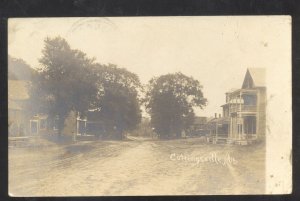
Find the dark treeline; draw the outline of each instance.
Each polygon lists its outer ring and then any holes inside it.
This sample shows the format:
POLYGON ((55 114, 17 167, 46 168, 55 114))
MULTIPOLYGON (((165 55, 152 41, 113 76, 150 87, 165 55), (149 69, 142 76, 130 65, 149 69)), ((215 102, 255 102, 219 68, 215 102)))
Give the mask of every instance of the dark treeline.
POLYGON ((51 117, 58 116, 59 122, 58 127, 59 135, 64 127, 65 120, 71 111, 79 112, 81 115, 85 115, 89 109, 93 109, 97 111, 97 116, 104 122, 107 134, 116 139, 121 139, 124 132, 134 130, 141 121, 141 105, 144 104, 151 118, 151 125, 160 138, 180 137, 182 131, 187 131, 189 127, 193 122, 195 116, 193 107, 204 107, 207 102, 202 93, 202 87, 199 81, 180 73, 169 74, 158 77, 152 78, 146 86, 142 86, 138 76, 124 68, 120 68, 112 64, 106 65, 95 62, 95 59, 89 57, 80 50, 72 49, 66 40, 60 37, 46 38, 44 42, 44 47, 42 51, 42 56, 39 60, 41 67, 36 71, 31 71, 30 103, 28 107, 32 114, 43 113, 47 114, 51 117))

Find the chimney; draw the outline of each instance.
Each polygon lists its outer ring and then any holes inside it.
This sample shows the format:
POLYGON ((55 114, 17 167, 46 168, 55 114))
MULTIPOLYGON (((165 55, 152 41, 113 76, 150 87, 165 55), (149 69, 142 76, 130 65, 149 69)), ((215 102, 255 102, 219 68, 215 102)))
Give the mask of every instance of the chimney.
POLYGON ((219 114, 219 118, 221 118, 221 114, 219 114))
POLYGON ((217 118, 217 113, 215 113, 215 118, 217 118))

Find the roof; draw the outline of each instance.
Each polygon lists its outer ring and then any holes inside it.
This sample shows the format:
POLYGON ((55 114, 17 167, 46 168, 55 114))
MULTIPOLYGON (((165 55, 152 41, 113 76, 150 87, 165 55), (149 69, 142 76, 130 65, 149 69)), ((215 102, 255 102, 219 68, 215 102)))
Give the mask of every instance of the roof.
POLYGON ((8 80, 8 99, 13 100, 25 100, 29 99, 29 87, 28 87, 30 83, 29 81, 19 80, 8 80))
POLYGON ((194 118, 194 120, 193 124, 203 124, 207 123, 207 117, 203 117, 197 116, 194 118))
POLYGON ((239 89, 235 88, 231 88, 230 90, 225 93, 225 94, 229 94, 239 89))
POLYGON ((8 109, 13 110, 22 110, 23 108, 21 104, 13 100, 8 100, 8 109))
POLYGON ((256 87, 263 86, 265 86, 265 69, 263 68, 248 68, 248 70, 253 80, 256 87))
POLYGON ((228 117, 221 117, 219 118, 215 118, 209 121, 209 123, 215 123, 224 124, 228 124, 230 120, 228 117))
POLYGON ((101 121, 103 117, 101 113, 99 113, 101 112, 96 110, 94 111, 88 111, 86 114, 87 120, 90 121, 101 121))
POLYGON ((48 117, 48 115, 44 114, 39 114, 34 116, 33 115, 32 120, 43 119, 47 119, 48 117))
POLYGON ((210 121, 216 118, 214 117, 208 117, 207 120, 207 122, 211 122, 210 121))
POLYGON ((243 86, 242 88, 245 88, 246 81, 249 79, 249 75, 250 76, 253 82, 253 87, 264 87, 265 85, 265 74, 266 76, 265 69, 263 68, 249 68, 248 67, 247 72, 244 79, 243 86))

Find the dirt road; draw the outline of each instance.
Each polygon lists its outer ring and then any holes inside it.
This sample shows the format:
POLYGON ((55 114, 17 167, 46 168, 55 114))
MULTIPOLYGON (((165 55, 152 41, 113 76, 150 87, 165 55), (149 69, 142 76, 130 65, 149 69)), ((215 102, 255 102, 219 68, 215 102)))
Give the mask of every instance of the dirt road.
POLYGON ((61 196, 110 195, 189 195, 216 194, 255 194, 264 192, 264 153, 262 144, 249 147, 205 144, 198 139, 185 139, 183 140, 161 141, 135 140, 122 142, 112 141, 80 142, 70 145, 55 145, 47 147, 31 148, 9 148, 9 190, 11 195, 20 196, 48 196, 52 195, 61 196))

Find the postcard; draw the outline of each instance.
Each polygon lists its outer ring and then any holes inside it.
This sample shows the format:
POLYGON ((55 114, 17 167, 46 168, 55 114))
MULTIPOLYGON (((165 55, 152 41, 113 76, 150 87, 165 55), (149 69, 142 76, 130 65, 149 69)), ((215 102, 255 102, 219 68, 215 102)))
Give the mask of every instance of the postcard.
POLYGON ((292 193, 292 110, 291 55, 291 16, 176 16, 170 17, 125 17, 9 18, 8 23, 8 111, 9 196, 87 196, 216 195, 283 194, 292 193))

